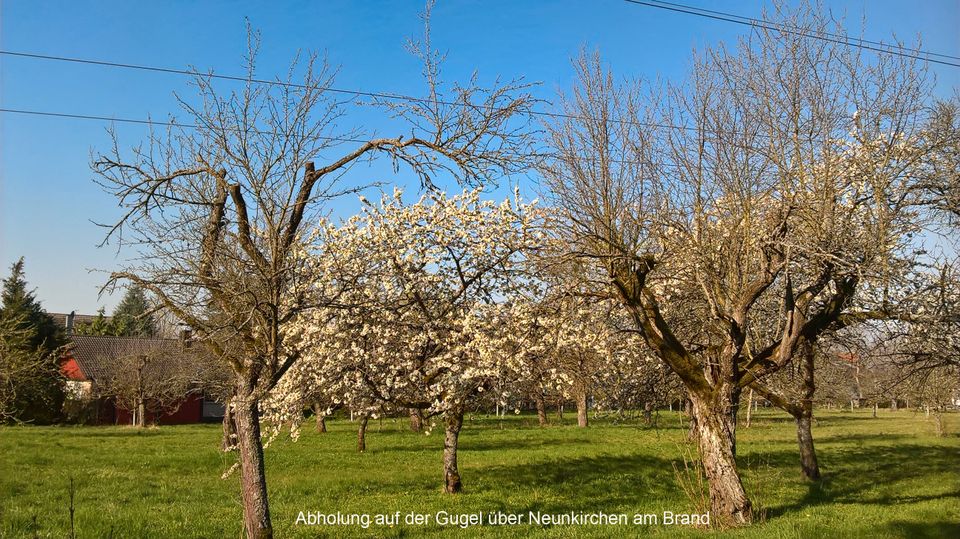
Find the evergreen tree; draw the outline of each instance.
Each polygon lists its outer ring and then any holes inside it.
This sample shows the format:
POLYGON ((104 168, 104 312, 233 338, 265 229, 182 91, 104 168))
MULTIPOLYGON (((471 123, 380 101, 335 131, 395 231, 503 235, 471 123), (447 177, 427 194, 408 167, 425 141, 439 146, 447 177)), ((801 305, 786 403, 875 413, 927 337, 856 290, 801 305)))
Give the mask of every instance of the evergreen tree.
POLYGON ((74 333, 78 335, 116 335, 114 325, 112 320, 106 317, 105 312, 105 308, 101 307, 98 311, 96 316, 91 322, 85 323, 77 323, 74 328, 74 333))
POLYGON ((58 351, 66 342, 63 331, 43 309, 32 291, 28 290, 23 268, 24 262, 22 257, 12 265, 10 276, 4 280, 0 297, 0 324, 5 330, 0 334, 5 350, 0 366, 9 376, 9 383, 18 385, 16 401, 11 408, 15 411, 11 414, 16 420, 43 423, 57 422, 61 414, 64 395, 64 380, 59 368, 58 351), (11 359, 25 355, 45 359, 36 362, 35 367, 25 370, 15 366, 11 359))
POLYGON ((138 336, 148 337, 156 335, 156 324, 153 316, 150 312, 151 306, 143 289, 135 285, 131 285, 126 291, 124 296, 113 312, 111 323, 113 327, 113 334, 123 336, 138 336))

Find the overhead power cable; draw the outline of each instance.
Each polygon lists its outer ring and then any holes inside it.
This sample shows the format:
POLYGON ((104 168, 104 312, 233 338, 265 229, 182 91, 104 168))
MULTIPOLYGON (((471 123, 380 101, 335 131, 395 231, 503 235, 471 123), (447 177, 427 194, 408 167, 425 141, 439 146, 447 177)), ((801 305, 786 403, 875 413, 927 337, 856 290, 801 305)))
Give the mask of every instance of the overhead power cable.
MULTIPOLYGON (((232 75, 217 74, 212 72, 205 73, 194 70, 172 68, 139 64, 135 64, 33 53, 5 50, 0 50, 0 55, 25 58, 100 66, 197 77, 205 77, 222 80, 304 89, 305 85, 297 83, 232 75)), ((395 101, 405 101, 417 103, 434 103, 446 106, 464 107, 469 106, 496 112, 506 110, 496 107, 472 105, 457 101, 427 99, 397 93, 357 90, 327 86, 322 90, 342 94, 395 101)), ((647 127, 696 131, 694 127, 630 120, 610 120, 614 123, 630 124, 647 127)), ((582 120, 597 120, 586 116, 536 110, 530 110, 526 114, 541 117, 582 120)))
POLYGON ((949 55, 908 48, 903 46, 827 33, 823 32, 813 33, 802 28, 738 15, 730 13, 657 0, 624 0, 628 3, 696 16, 800 36, 806 38, 817 39, 837 44, 869 50, 880 53, 889 54, 954 67, 960 67, 960 62, 956 62, 932 58, 933 56, 960 61, 960 56, 949 55))
MULTIPOLYGON (((148 120, 97 115, 81 114, 6 108, 0 108, 0 113, 16 114, 30 116, 111 122, 140 125, 152 125, 190 129, 201 129, 200 125, 170 121, 148 120)), ((364 144, 370 140, 340 137, 320 136, 313 136, 307 138, 331 142, 364 144)), ((533 158, 556 157, 555 153, 541 152, 543 153, 516 154, 511 157, 529 157, 533 158)), ((610 162, 621 164, 630 164, 649 165, 653 162, 626 160, 611 160, 610 162)), ((256 133, 267 135, 277 134, 276 132, 257 130, 251 130, 256 133)), ((660 165, 669 168, 679 168, 676 164, 662 163, 660 165)))

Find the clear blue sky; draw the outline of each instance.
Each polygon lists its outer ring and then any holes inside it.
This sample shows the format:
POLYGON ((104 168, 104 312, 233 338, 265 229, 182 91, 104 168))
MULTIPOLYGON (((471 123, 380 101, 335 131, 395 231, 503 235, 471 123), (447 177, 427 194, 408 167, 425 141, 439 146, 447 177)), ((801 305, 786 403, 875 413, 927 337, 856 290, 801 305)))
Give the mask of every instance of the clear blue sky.
MULTIPOLYGON (((225 74, 238 74, 245 45, 245 16, 264 34, 259 74, 265 77, 283 73, 298 48, 326 51, 332 64, 341 66, 336 85, 344 88, 423 94, 418 63, 402 49, 407 36, 419 34, 419 2, 346 1, 306 2, 142 2, 138 1, 56 2, 0 0, 0 49, 179 68, 190 66, 225 74)), ((546 99, 570 84, 569 58, 583 46, 597 47, 619 75, 674 78, 684 75, 693 46, 735 39, 746 27, 609 0, 577 1, 440 1, 433 14, 434 45, 449 52, 445 78, 462 78, 477 69, 482 78, 522 76, 543 83, 537 92, 546 99)), ((114 270, 118 263, 113 248, 96 248, 104 234, 90 220, 109 221, 118 214, 114 200, 94 186, 89 168, 90 152, 109 147, 102 122, 16 116, 0 113, 0 262, 4 276, 12 260, 25 255, 27 276, 48 311, 94 312, 101 305, 112 308, 118 298, 97 296, 105 275, 87 270, 114 270)), ((0 56, 0 107, 133 118, 162 118, 177 109, 172 92, 189 93, 186 77, 0 56)), ((960 4, 957 0, 891 1, 824 1, 835 14, 845 14, 856 32, 865 17, 864 36, 878 41, 894 34, 909 40, 922 33, 925 49, 960 56, 960 4)), ((685 0, 688 4, 758 17, 765 2, 685 0)), ((960 68, 939 66, 938 92, 945 95, 960 84, 960 68)), ((122 139, 131 145, 143 137, 145 127, 120 127, 122 139)), ((350 119, 372 129, 385 127, 375 114, 360 113, 350 119)))

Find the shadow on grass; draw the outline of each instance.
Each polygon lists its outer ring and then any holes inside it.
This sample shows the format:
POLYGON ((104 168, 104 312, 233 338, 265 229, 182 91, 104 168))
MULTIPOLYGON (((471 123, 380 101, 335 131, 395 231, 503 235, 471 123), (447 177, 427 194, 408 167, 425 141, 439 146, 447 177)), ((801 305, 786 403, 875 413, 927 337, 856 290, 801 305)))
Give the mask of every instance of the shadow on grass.
POLYGON ((953 538, 960 537, 960 523, 944 521, 930 522, 916 522, 894 521, 887 524, 887 528, 898 535, 904 537, 908 537, 912 539, 935 539, 953 537, 953 538))
POLYGON ((675 498, 678 492, 674 476, 672 460, 648 455, 618 455, 607 456, 562 458, 515 465, 499 466, 485 468, 482 473, 484 483, 495 483, 500 489, 508 491, 533 490, 551 493, 546 498, 549 502, 531 501, 525 506, 512 505, 510 510, 519 512, 536 511, 559 513, 584 510, 619 511, 634 510, 639 500, 659 500, 675 498))
MULTIPOLYGON (((955 485, 945 484, 944 478, 956 478, 960 472, 960 455, 956 448, 913 444, 900 444, 859 447, 853 450, 819 450, 819 455, 825 478, 818 482, 806 483, 807 492, 794 503, 768 508, 768 517, 774 517, 801 510, 810 506, 839 503, 889 506, 950 498, 960 499, 960 491, 955 485), (918 494, 913 490, 898 495, 897 482, 928 480, 931 488, 943 487, 939 493, 918 494), (887 487, 879 493, 871 491, 879 485, 887 487)), ((797 453, 790 451, 781 451, 762 455, 773 466, 781 469, 798 468, 797 453)), ((851 435, 839 437, 846 440, 860 438, 851 435)), ((876 436, 885 440, 891 439, 887 436, 876 436)))

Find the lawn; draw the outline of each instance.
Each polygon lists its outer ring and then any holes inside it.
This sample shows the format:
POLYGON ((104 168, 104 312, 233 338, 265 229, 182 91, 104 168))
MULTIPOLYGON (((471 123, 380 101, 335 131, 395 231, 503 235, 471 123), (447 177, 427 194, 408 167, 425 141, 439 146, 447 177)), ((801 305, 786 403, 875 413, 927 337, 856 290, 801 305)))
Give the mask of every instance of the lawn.
MULTIPOLYGON (((718 535, 715 531, 665 524, 576 526, 473 526, 465 530, 437 525, 432 518, 440 510, 454 515, 498 511, 512 514, 590 512, 635 514, 690 513, 696 509, 679 486, 673 463, 682 464, 684 429, 677 414, 661 413, 658 428, 599 420, 586 430, 569 424, 540 429, 530 416, 469 418, 461 438, 460 466, 466 491, 457 497, 440 494, 442 431, 427 435, 411 434, 403 421, 371 422, 366 454, 356 454, 354 425, 345 420, 330 421, 330 432, 322 435, 306 428, 298 443, 279 438, 266 452, 273 521, 278 537, 436 537, 450 532, 469 537, 598 537, 652 535, 671 537, 718 535), (300 512, 402 514, 398 526, 308 526, 295 523, 300 512), (431 514, 431 525, 407 525, 402 522, 407 513, 431 514)), ((76 537, 241 537, 237 476, 221 479, 232 458, 218 452, 219 424, 139 429, 124 427, 0 427, 0 534, 4 537, 68 537, 70 480, 75 484, 76 537)), ((821 412, 814 433, 825 480, 813 485, 800 479, 793 423, 786 415, 764 410, 738 435, 738 458, 747 488, 764 521, 748 528, 724 532, 733 537, 960 537, 960 414, 947 416, 948 437, 936 439, 932 420, 911 411, 882 411, 875 420, 869 412, 821 412)))

